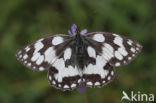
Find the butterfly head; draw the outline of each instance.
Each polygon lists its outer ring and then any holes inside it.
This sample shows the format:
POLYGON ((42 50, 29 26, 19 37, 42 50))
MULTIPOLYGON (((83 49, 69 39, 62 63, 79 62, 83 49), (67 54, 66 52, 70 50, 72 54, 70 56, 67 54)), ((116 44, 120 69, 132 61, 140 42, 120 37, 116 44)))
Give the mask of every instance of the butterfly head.
POLYGON ((87 29, 84 29, 80 31, 76 24, 73 24, 70 31, 69 29, 68 32, 69 35, 74 35, 79 34, 83 35, 87 33, 87 29))

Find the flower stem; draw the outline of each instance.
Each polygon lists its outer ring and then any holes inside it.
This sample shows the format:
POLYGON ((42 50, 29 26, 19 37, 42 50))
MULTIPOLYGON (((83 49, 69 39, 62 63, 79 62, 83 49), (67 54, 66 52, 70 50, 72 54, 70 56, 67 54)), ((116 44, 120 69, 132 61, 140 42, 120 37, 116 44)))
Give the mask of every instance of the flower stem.
POLYGON ((88 100, 87 88, 86 87, 85 94, 85 103, 89 103, 88 100))

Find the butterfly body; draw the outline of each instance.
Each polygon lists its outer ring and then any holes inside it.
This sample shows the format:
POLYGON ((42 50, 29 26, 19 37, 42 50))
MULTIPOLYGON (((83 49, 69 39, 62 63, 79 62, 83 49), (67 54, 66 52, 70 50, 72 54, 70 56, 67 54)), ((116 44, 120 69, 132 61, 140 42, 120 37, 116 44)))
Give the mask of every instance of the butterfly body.
POLYGON ((64 35, 64 34, 46 37, 39 40, 19 50, 16 55, 17 59, 23 63, 24 65, 33 70, 40 71, 48 70, 48 79, 51 85, 55 87, 64 91, 65 90, 73 90, 73 89, 78 87, 81 83, 83 83, 87 86, 92 87, 101 87, 105 85, 111 81, 113 79, 114 75, 114 68, 120 66, 125 65, 135 58, 137 54, 141 51, 142 47, 140 44, 135 41, 119 35, 111 33, 103 32, 95 32, 87 33, 84 35, 80 33, 82 32, 74 32, 73 35, 64 35))

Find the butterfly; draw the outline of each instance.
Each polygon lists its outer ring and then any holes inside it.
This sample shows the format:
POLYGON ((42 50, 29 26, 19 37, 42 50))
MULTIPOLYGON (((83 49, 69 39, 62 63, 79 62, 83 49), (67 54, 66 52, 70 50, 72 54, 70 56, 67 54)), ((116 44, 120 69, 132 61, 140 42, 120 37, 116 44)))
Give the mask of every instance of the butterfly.
POLYGON ((58 34, 53 36, 49 36, 38 40, 29 45, 26 46, 18 51, 16 55, 17 59, 23 63, 27 67, 33 70, 38 71, 43 71, 48 70, 48 80, 50 84, 54 87, 63 91, 68 90, 72 90, 78 87, 83 82, 85 86, 92 87, 102 87, 107 84, 113 79, 114 75, 114 68, 120 66, 126 65, 136 57, 143 47, 139 43, 124 36, 119 35, 114 33, 104 32, 95 32, 87 33, 86 29, 80 31, 74 23, 71 32, 69 29, 68 33, 69 35, 62 34, 58 34))

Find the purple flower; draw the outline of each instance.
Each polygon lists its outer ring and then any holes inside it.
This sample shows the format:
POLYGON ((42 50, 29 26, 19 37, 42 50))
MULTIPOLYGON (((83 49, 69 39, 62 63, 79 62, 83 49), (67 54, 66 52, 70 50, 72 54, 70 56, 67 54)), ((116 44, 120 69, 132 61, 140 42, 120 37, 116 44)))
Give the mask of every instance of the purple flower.
POLYGON ((73 24, 71 28, 72 32, 72 34, 76 34, 77 27, 76 24, 73 24))
POLYGON ((84 93, 86 89, 85 83, 83 82, 82 81, 80 85, 79 85, 77 89, 79 93, 84 93))
MULTIPOLYGON (((75 25, 74 23, 71 28, 71 30, 72 31, 68 30, 68 34, 71 35, 76 35, 77 27, 76 23, 75 25)), ((87 29, 82 29, 84 30, 80 30, 82 31, 79 33, 83 35, 87 33, 87 29)))
POLYGON ((79 33, 83 35, 87 33, 87 29, 82 29, 84 30, 80 30, 82 31, 79 33))

